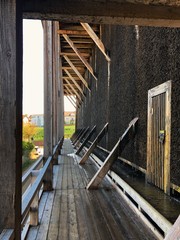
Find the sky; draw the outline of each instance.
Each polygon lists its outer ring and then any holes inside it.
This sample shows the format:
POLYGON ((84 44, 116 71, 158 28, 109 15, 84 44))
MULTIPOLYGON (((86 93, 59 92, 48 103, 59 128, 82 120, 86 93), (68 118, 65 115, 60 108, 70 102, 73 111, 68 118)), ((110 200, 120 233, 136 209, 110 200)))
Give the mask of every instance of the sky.
MULTIPOLYGON (((42 25, 40 20, 23 20, 23 114, 43 114, 44 110, 43 109, 43 80, 44 75, 43 74, 43 30, 42 25)), ((66 97, 64 100, 65 104, 65 111, 75 111, 75 109, 66 97)))

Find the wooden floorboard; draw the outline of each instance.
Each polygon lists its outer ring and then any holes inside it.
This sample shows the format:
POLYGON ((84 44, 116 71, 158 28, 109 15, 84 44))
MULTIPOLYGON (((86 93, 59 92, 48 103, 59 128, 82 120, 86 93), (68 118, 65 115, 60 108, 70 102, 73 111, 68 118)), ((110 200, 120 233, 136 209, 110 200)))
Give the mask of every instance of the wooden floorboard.
POLYGON ((83 167, 78 164, 79 159, 74 153, 70 140, 65 140, 63 147, 62 154, 59 159, 59 165, 55 167, 54 180, 54 191, 43 194, 40 204, 40 226, 31 228, 27 237, 28 240, 40 239, 45 240, 109 240, 152 239, 156 239, 150 231, 141 221, 118 194, 107 180, 103 181, 99 189, 97 190, 87 190, 86 187, 88 183, 97 170, 95 165, 89 160, 87 162, 83 167))

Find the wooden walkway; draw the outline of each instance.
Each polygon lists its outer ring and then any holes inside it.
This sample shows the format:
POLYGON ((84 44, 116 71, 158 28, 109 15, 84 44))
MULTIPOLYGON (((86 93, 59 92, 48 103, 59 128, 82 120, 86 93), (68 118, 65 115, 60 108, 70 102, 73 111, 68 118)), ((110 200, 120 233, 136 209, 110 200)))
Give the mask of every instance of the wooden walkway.
POLYGON ((59 165, 54 166, 54 191, 50 192, 45 192, 42 197, 40 204, 39 214, 40 218, 40 223, 38 227, 31 227, 27 237, 28 240, 33 240, 37 239, 42 240, 54 240, 58 239, 65 240, 123 240, 133 239, 135 240, 156 239, 150 231, 132 211, 120 196, 116 192, 108 182, 104 180, 99 190, 86 190, 85 187, 95 173, 96 169, 95 165, 89 160, 83 167, 79 166, 77 157, 75 157, 72 145, 71 145, 70 140, 65 140, 63 147, 62 155, 59 160, 59 165))

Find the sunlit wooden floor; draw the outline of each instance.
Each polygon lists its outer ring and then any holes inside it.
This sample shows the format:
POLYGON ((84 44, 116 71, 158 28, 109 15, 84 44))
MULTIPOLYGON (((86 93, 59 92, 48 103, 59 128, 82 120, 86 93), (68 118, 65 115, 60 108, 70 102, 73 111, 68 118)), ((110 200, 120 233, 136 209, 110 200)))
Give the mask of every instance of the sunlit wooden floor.
POLYGON ((119 240, 138 239, 136 240, 156 239, 150 231, 133 212, 124 201, 105 179, 99 190, 86 190, 85 188, 87 184, 96 171, 95 165, 89 160, 83 167, 79 166, 77 157, 74 156, 73 151, 74 153, 70 140, 65 140, 62 153, 59 160, 59 165, 54 167, 54 191, 47 193, 46 191, 43 195, 40 204, 39 214, 40 218, 40 223, 38 227, 31 227, 26 239, 33 240, 37 239, 41 240, 50 239, 54 240, 58 239, 65 240, 100 240, 111 240, 109 239, 119 240))

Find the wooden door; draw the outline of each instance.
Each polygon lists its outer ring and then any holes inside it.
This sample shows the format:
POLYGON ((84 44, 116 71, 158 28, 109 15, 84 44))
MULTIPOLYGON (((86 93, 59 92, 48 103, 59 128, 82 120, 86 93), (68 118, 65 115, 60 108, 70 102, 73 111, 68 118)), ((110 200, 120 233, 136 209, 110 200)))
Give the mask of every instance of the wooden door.
POLYGON ((155 185, 161 189, 168 194, 170 193, 170 144, 171 110, 171 81, 162 84, 148 91, 148 119, 147 142, 147 181, 155 185))

